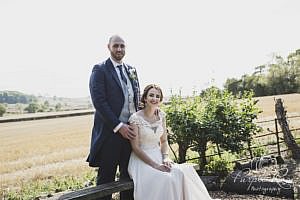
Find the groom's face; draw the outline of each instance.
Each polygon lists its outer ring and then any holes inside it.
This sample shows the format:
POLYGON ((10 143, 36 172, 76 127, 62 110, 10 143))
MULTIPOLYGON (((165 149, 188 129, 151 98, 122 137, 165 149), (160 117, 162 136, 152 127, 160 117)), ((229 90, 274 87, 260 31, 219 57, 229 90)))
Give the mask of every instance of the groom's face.
POLYGON ((108 46, 109 50, 111 54, 111 57, 116 61, 121 61, 125 55, 125 43, 121 38, 117 37, 116 38, 112 38, 108 46))

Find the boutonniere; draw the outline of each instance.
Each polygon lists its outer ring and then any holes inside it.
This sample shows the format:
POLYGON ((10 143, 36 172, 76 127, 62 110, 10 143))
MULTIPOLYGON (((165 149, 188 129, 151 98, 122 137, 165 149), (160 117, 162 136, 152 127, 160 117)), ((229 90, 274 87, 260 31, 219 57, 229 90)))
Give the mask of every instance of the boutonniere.
POLYGON ((135 80, 137 80, 137 74, 135 68, 129 68, 128 71, 129 71, 129 75, 130 79, 135 80))

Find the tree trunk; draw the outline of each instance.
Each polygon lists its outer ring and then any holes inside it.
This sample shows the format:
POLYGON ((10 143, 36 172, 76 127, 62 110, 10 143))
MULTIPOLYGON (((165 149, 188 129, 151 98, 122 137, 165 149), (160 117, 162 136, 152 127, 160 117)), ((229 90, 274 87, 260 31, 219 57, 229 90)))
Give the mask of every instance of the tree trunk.
POLYGON ((200 170, 199 170, 202 175, 203 170, 204 171, 206 163, 207 165, 206 156, 206 152, 205 154, 207 147, 207 141, 203 138, 199 141, 198 142, 198 151, 200 158, 200 162, 198 163, 200 163, 199 167, 200 165, 200 170))
POLYGON ((280 99, 276 99, 275 110, 279 124, 281 127, 284 137, 284 141, 288 148, 292 153, 292 158, 298 160, 300 159, 300 149, 295 140, 289 128, 289 126, 286 119, 286 110, 284 109, 282 100, 279 98, 280 99))
POLYGON ((178 162, 180 163, 184 163, 186 160, 186 154, 188 147, 188 146, 181 142, 178 142, 178 149, 179 153, 178 151, 179 155, 178 162))
POLYGON ((234 169, 237 170, 258 170, 266 166, 272 165, 283 164, 284 162, 284 160, 279 156, 276 157, 271 155, 269 156, 267 156, 257 157, 253 159, 248 162, 243 163, 237 162, 235 162, 235 166, 234 169))

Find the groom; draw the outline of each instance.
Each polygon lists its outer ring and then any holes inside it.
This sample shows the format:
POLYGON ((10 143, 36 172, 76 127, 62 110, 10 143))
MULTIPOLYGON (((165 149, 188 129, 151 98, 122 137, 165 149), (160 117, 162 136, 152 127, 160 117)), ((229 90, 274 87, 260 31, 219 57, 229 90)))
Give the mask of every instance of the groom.
MULTIPOLYGON (((91 167, 99 167, 97 178, 97 185, 114 181, 118 165, 119 166, 120 176, 120 180, 129 179, 127 168, 131 151, 130 140, 135 138, 135 134, 127 123, 131 114, 137 111, 140 97, 140 90, 137 75, 135 68, 125 64, 122 60, 125 54, 125 42, 120 36, 115 35, 109 38, 108 49, 110 53, 110 58, 100 64, 94 66, 90 79, 89 87, 92 101, 95 108, 94 123, 91 140, 90 153, 87 159, 91 167)), ((120 192, 120 200, 126 200, 133 199, 131 191, 120 192)), ((101 199, 104 200, 111 200, 111 195, 101 199)))

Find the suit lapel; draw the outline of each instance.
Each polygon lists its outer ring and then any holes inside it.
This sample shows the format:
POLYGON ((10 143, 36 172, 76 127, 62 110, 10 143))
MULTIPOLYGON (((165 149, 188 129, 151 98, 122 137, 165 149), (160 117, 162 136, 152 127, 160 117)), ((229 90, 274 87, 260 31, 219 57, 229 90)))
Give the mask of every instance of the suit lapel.
POLYGON ((138 110, 139 98, 139 85, 138 80, 133 80, 131 77, 130 72, 129 74, 129 69, 133 67, 126 65, 124 62, 125 70, 129 79, 131 83, 134 94, 134 98, 136 110, 138 110))
MULTIPOLYGON (((127 66, 124 62, 125 70, 129 79, 131 83, 134 94, 135 105, 137 110, 138 110, 139 100, 140 96, 139 95, 140 91, 139 90, 139 84, 137 79, 135 80, 132 79, 129 72, 129 68, 132 68, 129 66, 127 66)), ((120 81, 117 73, 110 59, 110 58, 106 60, 106 64, 105 64, 112 75, 113 78, 116 82, 123 94, 124 96, 124 92, 120 81)))
POLYGON ((122 91, 123 92, 122 86, 117 74, 117 73, 110 59, 109 58, 106 62, 107 67, 110 71, 113 77, 118 85, 122 91))
POLYGON ((129 68, 124 62, 124 65, 127 76, 131 83, 133 91, 135 91, 135 86, 134 82, 131 77, 129 72, 128 69, 129 71, 128 67, 129 68))

